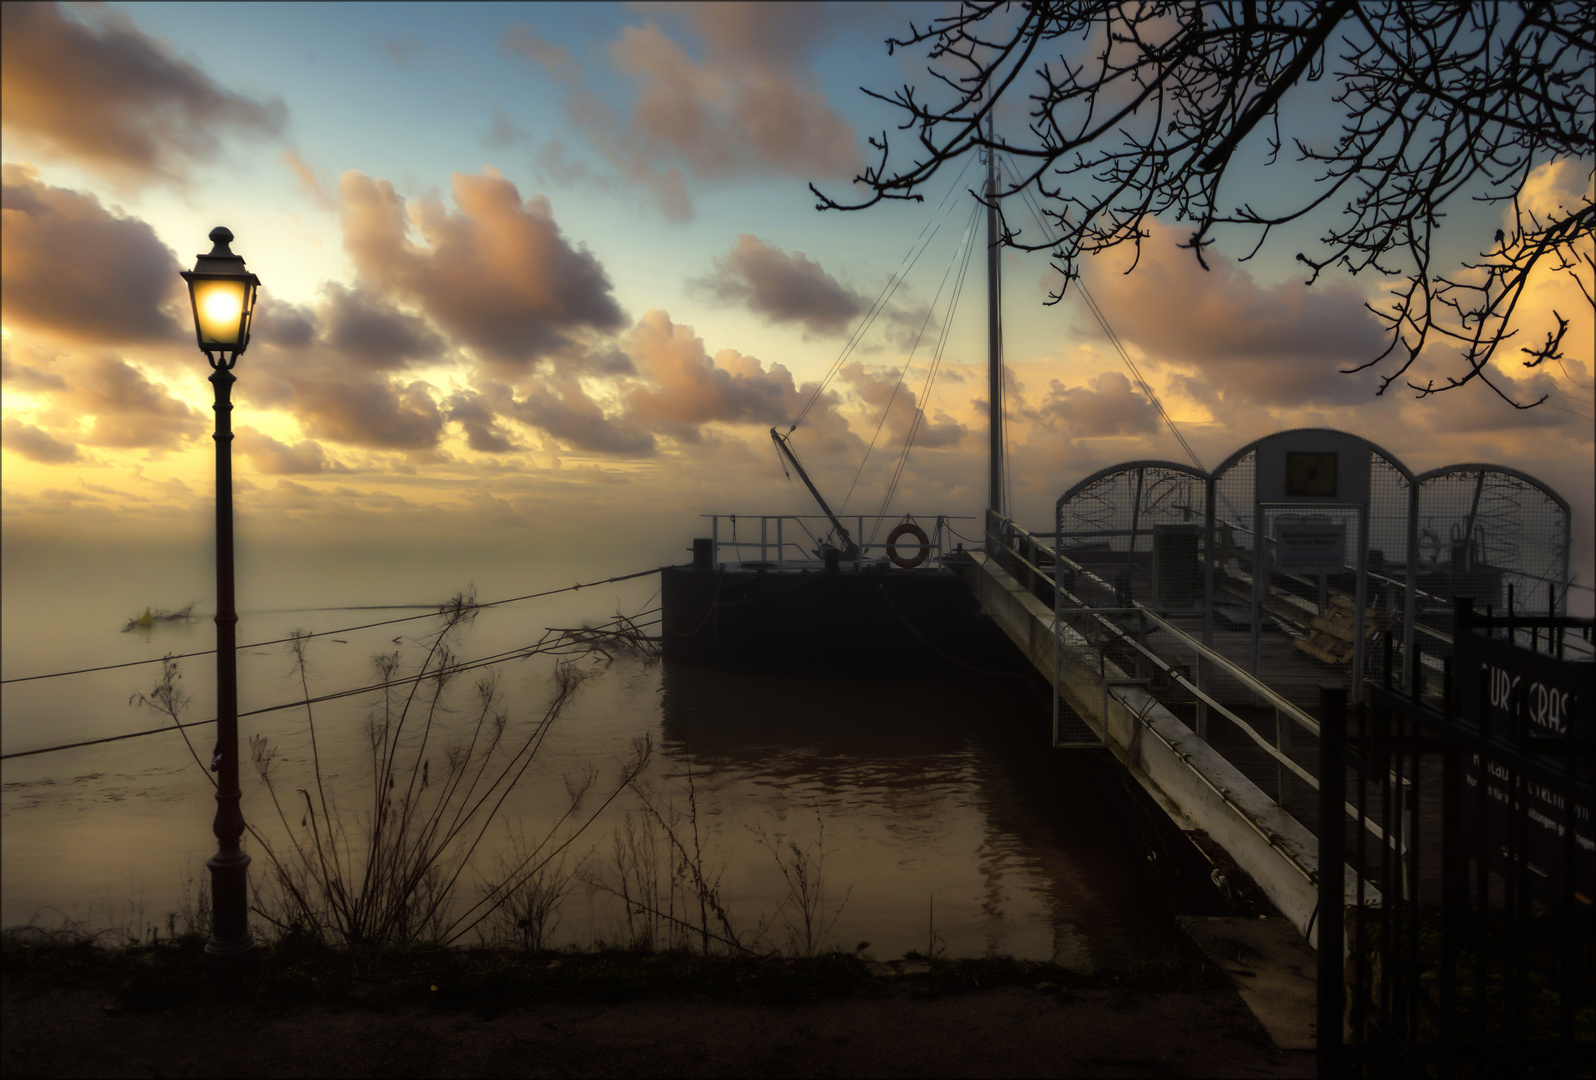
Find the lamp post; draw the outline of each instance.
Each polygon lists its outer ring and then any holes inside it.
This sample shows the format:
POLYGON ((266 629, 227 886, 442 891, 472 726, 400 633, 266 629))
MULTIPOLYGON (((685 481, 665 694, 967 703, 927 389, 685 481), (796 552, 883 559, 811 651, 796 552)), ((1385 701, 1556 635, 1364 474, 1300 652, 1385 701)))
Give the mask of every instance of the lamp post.
POLYGON ((198 256, 194 269, 181 274, 188 284, 199 347, 211 365, 215 402, 217 641, 217 740, 210 768, 217 773, 217 810, 213 825, 219 851, 208 863, 212 886, 213 928, 206 955, 222 963, 239 960, 254 947, 247 919, 247 868, 251 860, 240 847, 245 825, 240 804, 236 659, 236 616, 234 588, 230 391, 235 379, 232 370, 247 346, 259 279, 247 271, 243 259, 230 251, 233 234, 223 226, 211 230, 212 252, 198 256))

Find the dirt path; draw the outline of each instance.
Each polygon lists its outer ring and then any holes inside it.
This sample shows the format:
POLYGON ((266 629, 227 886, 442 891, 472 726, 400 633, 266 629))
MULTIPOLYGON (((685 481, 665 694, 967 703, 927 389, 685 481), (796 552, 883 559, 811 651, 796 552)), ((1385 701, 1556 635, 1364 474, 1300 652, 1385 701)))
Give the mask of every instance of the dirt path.
POLYGON ((7 1077, 426 1076, 852 1076, 1310 1077, 1315 1073, 1312 1053, 1278 1051, 1234 991, 1214 989, 1140 990, 1015 985, 939 994, 908 978, 888 981, 877 991, 798 1004, 744 1003, 697 996, 650 996, 619 1002, 530 1002, 487 1016, 481 1008, 453 1010, 420 1003, 369 1005, 341 1003, 255 1004, 213 995, 160 1009, 130 1009, 114 985, 54 987, 8 974, 0 979, 0 1073, 7 1077))

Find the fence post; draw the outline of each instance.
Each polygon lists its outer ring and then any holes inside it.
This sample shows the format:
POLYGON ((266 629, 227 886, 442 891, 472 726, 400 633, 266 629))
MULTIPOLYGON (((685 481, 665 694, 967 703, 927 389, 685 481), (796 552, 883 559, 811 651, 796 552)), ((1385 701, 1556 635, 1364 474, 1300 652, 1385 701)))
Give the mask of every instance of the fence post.
POLYGON ((1317 1031, 1318 1077, 1335 1079, 1345 1075, 1343 1024, 1345 989, 1344 985, 1345 847, 1344 812, 1345 808, 1347 687, 1323 684, 1319 687, 1321 731, 1318 886, 1317 989, 1317 1031))

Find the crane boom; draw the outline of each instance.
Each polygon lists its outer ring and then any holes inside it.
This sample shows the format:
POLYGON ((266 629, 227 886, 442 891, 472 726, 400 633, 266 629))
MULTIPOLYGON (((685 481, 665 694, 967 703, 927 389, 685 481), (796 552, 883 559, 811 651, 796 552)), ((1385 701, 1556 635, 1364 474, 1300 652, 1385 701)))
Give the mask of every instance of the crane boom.
POLYGON ((841 541, 841 559, 856 559, 859 553, 857 545, 849 533, 823 498, 789 446, 787 440, 773 427, 770 434, 779 452, 789 460, 808 489, 830 521, 841 541))

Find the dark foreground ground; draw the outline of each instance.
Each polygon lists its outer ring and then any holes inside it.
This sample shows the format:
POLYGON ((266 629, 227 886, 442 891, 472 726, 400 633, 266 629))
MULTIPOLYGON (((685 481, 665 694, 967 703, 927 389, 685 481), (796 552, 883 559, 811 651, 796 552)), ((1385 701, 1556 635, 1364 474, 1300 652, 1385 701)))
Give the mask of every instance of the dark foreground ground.
POLYGON ((268 953, 254 977, 232 985, 205 980, 197 941, 108 955, 93 946, 10 942, 0 972, 0 1072, 5 1076, 856 1076, 1309 1077, 1315 1073, 1312 1053, 1278 1051, 1223 977, 1196 960, 1082 977, 1048 965, 1003 961, 869 963, 850 957, 738 960, 630 953, 531 956, 499 953, 268 953))

